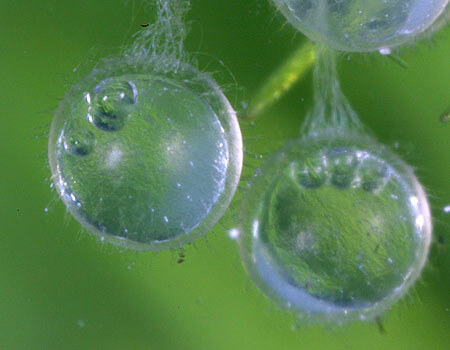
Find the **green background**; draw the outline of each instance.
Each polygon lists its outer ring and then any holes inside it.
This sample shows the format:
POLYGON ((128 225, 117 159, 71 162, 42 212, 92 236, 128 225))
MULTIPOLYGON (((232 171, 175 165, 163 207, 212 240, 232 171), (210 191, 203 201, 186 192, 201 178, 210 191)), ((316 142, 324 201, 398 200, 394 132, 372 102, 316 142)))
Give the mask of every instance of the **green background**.
MULTIPOLYGON (((116 52, 152 16, 146 16, 139 1, 112 0, 78 1, 44 0, 2 0, 0 6, 0 133, 0 349, 363 349, 446 349, 450 343, 450 285, 448 249, 450 214, 444 214, 443 207, 450 204, 450 124, 441 123, 438 116, 450 106, 450 32, 447 27, 431 39, 397 52, 409 65, 407 71, 381 55, 341 55, 340 74, 343 89, 364 123, 370 127, 381 142, 390 145, 412 165, 429 193, 434 219, 434 241, 429 261, 421 279, 413 290, 382 319, 386 333, 381 334, 374 323, 356 323, 338 327, 301 324, 267 300, 254 286, 242 268, 235 241, 228 239, 227 230, 237 225, 239 208, 237 200, 226 216, 207 237, 186 248, 184 264, 177 264, 178 252, 140 253, 118 250, 83 232, 79 224, 69 216, 50 185, 46 154, 46 138, 53 111, 70 84, 101 58, 116 52)), ((186 46, 189 52, 194 53, 200 69, 211 72, 238 111, 242 102, 249 100, 270 73, 305 39, 284 22, 266 0, 192 0, 192 9, 188 16, 192 27, 186 46)), ((242 124, 246 147, 246 165, 241 191, 257 163, 253 158, 282 144, 283 140, 298 135, 300 125, 311 103, 311 77, 309 73, 305 78, 259 118, 254 125, 242 124)))

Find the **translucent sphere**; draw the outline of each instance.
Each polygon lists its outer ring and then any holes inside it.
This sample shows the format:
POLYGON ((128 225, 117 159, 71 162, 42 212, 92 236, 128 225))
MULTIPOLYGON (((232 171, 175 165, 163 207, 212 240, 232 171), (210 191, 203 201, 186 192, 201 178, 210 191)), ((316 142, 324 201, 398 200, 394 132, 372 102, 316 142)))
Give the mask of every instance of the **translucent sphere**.
POLYGON ((97 68, 70 90, 61 103, 54 117, 49 140, 49 158, 54 182, 64 203, 77 220, 91 232, 113 243, 127 248, 157 250, 181 246, 204 234, 222 216, 233 196, 239 180, 242 164, 242 139, 234 111, 216 84, 208 77, 188 65, 180 65, 176 72, 163 73, 143 64, 128 65, 118 60, 111 60, 97 68))
POLYGON ((378 50, 386 51, 390 48, 404 43, 412 39, 430 27, 446 8, 449 0, 273 0, 275 4, 292 25, 315 41, 337 50, 364 52, 378 50))
POLYGON ((429 208, 425 194, 410 168, 397 156, 370 138, 354 135, 344 138, 336 138, 330 135, 321 139, 300 139, 289 144, 264 164, 244 200, 239 238, 242 256, 248 271, 261 290, 281 305, 313 320, 340 322, 359 319, 368 320, 384 311, 403 295, 418 277, 426 261, 431 237, 431 222, 429 208))

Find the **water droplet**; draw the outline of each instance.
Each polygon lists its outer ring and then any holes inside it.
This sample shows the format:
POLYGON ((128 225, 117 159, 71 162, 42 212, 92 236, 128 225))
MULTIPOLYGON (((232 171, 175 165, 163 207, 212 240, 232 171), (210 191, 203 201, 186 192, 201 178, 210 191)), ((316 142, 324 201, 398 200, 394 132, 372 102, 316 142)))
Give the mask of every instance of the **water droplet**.
POLYGON ((306 0, 273 0, 276 6, 291 24, 315 41, 334 49, 350 52, 384 51, 412 40, 431 27, 436 20, 443 16, 448 0, 411 1, 407 0, 385 1, 375 0, 376 6, 373 1, 365 0, 327 0, 322 1, 306 0))
POLYGON ((341 136, 333 138, 305 137, 289 144, 266 160, 244 197, 238 238, 243 259, 250 274, 261 289, 283 305, 289 304, 295 313, 320 321, 324 320, 341 322, 346 320, 371 319, 389 308, 395 300, 401 297, 418 277, 425 262, 431 239, 431 229, 429 207, 423 191, 411 170, 400 158, 370 138, 350 136, 346 139, 341 136), (318 153, 327 155, 326 167, 327 179, 319 186, 298 186, 297 165, 314 158, 318 153))
MULTIPOLYGON (((105 241, 127 248, 159 250, 181 246, 208 232, 225 211, 237 187, 242 164, 242 141, 236 115, 217 86, 207 76, 190 66, 181 64, 176 74, 157 73, 144 61, 143 66, 127 65, 127 60, 107 61, 108 67, 98 67, 89 75, 73 88, 74 93, 68 94, 55 115, 49 142, 49 157, 54 181, 65 203, 81 224, 105 241), (62 135, 68 135, 70 130, 88 130, 95 138, 95 148, 88 156, 74 157, 64 150, 62 135), (76 203, 70 198, 73 193, 76 203)), ((81 142, 73 142, 78 148, 81 142)))

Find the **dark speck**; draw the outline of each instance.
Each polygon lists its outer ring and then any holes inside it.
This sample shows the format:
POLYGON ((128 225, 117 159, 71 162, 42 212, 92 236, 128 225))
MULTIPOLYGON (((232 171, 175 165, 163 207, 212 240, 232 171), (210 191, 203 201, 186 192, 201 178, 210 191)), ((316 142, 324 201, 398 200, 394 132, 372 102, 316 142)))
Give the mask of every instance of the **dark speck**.
POLYGON ((375 324, 376 322, 379 331, 382 335, 386 333, 386 331, 380 318, 381 317, 376 317, 375 320, 375 324))

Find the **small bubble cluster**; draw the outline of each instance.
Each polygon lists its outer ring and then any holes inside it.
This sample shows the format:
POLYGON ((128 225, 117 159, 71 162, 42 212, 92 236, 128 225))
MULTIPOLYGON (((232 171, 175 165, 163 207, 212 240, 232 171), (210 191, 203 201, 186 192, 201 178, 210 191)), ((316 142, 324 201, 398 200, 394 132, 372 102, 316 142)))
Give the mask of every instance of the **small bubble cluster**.
POLYGON ((114 60, 95 70, 68 93, 57 111, 52 125, 49 143, 49 157, 55 185, 66 206, 80 223, 103 240, 128 248, 157 250, 180 246, 204 234, 221 216, 227 207, 238 184, 242 163, 242 140, 235 113, 217 86, 205 75, 187 65, 181 65, 176 72, 162 74, 145 66, 128 66, 114 60))
POLYGON ((423 190, 409 167, 398 157, 369 137, 354 135, 344 138, 331 136, 323 139, 305 138, 294 141, 272 156, 262 167, 244 200, 239 238, 242 255, 247 268, 258 286, 281 305, 313 320, 344 321, 358 319, 371 319, 388 308, 401 297, 418 277, 426 260, 431 237, 431 224, 428 204, 423 190))
POLYGON ((449 0, 315 0, 273 0, 275 4, 288 20, 294 26, 312 39, 334 49, 345 51, 355 51, 359 52, 378 51, 385 53, 390 52, 390 48, 397 46, 411 40, 429 28, 446 9, 449 0))

